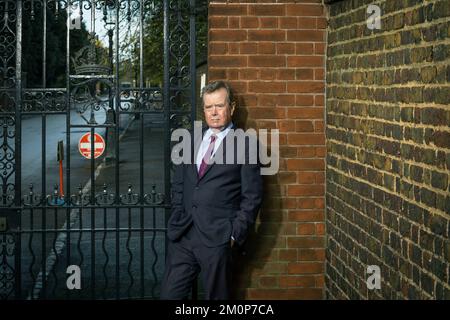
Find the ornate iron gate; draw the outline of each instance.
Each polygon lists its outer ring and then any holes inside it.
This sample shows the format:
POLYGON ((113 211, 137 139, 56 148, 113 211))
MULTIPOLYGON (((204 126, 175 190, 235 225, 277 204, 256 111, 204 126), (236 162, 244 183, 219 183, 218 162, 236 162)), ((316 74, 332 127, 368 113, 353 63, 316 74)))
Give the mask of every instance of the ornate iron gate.
MULTIPOLYGON (((164 265, 166 221, 170 204, 170 134, 173 129, 182 126, 191 126, 196 111, 196 55, 198 18, 206 16, 207 0, 0 0, 0 299, 48 299, 87 298, 92 299, 157 298, 164 265), (161 18, 161 49, 163 61, 150 61, 161 65, 162 83, 151 83, 147 79, 146 40, 153 31, 145 29, 158 14, 161 18), (80 136, 86 133, 92 138, 97 132, 106 139, 106 152, 98 158, 83 159, 78 151, 80 136), (65 53, 56 44, 62 33, 49 33, 49 27, 57 25, 62 18, 65 53), (59 80, 57 70, 49 70, 50 65, 56 66, 63 59, 64 70, 59 80), (36 86, 35 68, 41 69, 41 82, 36 86), (85 43, 81 48, 74 48, 76 41, 85 43), (32 61, 37 55, 41 63, 37 65, 32 61), (49 82, 63 84, 55 88, 49 82)), ((95 139, 91 139, 84 149, 102 151, 95 139)))

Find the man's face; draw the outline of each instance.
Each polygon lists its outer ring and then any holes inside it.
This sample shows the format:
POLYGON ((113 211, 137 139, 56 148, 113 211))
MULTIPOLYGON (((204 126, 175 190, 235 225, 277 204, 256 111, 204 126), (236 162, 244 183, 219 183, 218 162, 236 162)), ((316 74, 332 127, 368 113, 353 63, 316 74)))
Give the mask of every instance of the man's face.
POLYGON ((221 88, 213 92, 204 94, 203 98, 204 106, 204 112, 206 121, 209 127, 214 131, 221 130, 231 122, 233 111, 234 113, 234 105, 230 106, 227 101, 227 92, 225 88, 221 88))

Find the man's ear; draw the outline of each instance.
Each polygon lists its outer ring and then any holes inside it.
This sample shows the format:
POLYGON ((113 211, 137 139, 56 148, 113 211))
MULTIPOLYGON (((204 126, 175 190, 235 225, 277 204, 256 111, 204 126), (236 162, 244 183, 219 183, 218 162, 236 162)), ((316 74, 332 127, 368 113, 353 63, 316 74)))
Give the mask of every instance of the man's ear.
POLYGON ((233 115, 235 110, 236 104, 235 100, 234 102, 233 100, 230 105, 231 107, 231 115, 233 115))

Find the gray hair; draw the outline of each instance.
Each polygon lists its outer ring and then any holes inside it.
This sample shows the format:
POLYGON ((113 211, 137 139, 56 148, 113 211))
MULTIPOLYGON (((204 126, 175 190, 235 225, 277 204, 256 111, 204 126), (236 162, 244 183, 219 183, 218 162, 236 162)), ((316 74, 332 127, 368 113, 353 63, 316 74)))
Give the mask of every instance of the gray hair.
POLYGON ((234 101, 233 93, 231 89, 231 88, 227 82, 219 80, 220 81, 215 81, 211 82, 204 87, 203 87, 201 95, 202 96, 202 100, 203 102, 204 95, 207 94, 214 92, 221 89, 225 89, 227 93, 227 101, 229 106, 231 106, 233 101, 234 101))

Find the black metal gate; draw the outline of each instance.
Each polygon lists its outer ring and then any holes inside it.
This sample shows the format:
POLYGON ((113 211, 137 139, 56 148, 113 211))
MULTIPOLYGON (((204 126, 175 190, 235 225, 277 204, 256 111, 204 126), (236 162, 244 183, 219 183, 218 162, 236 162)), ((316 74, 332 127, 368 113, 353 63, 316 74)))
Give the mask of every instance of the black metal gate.
POLYGON ((170 204, 170 134, 174 128, 191 126, 194 119, 198 94, 196 90, 196 66, 199 49, 199 28, 206 20, 206 0, 0 0, 0 299, 90 299, 157 298, 164 265, 166 221, 170 204), (106 140, 106 146, 93 138, 97 133, 106 140), (88 134, 88 142, 80 143, 80 136, 88 134), (151 72, 161 69, 160 81, 151 72), (160 38, 161 42, 155 45, 150 42, 160 38), (90 159, 82 158, 82 150, 90 159))

